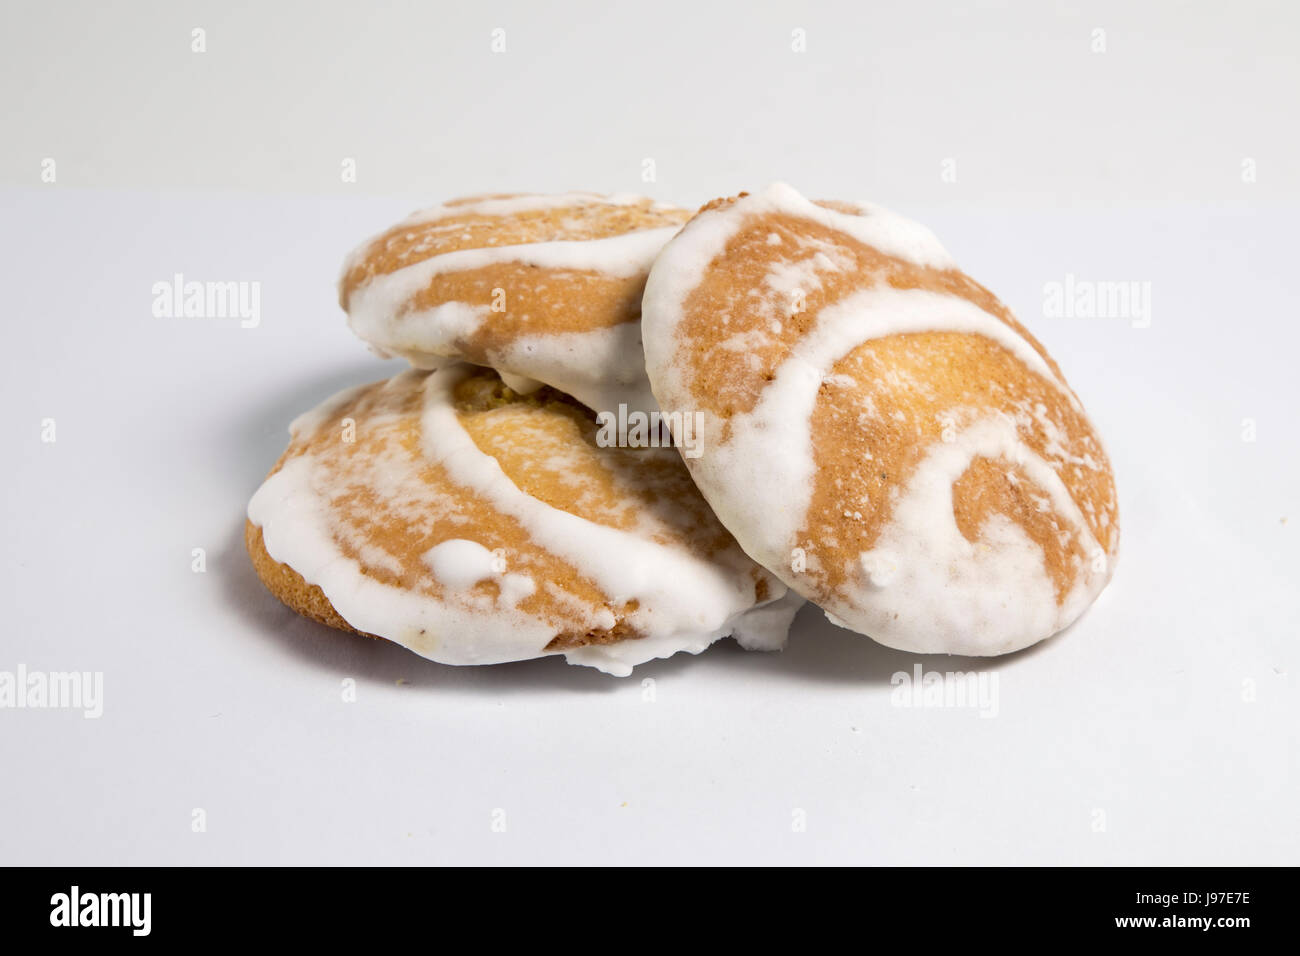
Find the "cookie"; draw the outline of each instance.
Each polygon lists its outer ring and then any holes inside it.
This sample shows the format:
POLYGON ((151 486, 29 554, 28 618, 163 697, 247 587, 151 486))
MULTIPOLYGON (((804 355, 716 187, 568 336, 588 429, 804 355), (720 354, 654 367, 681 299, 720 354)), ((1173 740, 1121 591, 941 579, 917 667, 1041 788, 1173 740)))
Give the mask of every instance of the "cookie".
POLYGON ((490 371, 457 364, 434 371, 415 370, 339 394, 291 424, 291 445, 249 503, 246 539, 255 569, 272 593, 296 611, 331 626, 397 642, 428 658, 450 664, 496 663, 557 654, 616 675, 627 675, 635 664, 681 651, 696 653, 728 634, 749 648, 779 648, 800 598, 746 557, 695 489, 676 450, 601 447, 591 411, 548 387, 521 397, 490 371))
POLYGON ((354 332, 382 356, 403 356, 420 368, 436 367, 450 358, 496 369, 516 391, 525 392, 543 383, 570 394, 593 409, 616 412, 621 403, 633 410, 653 410, 653 400, 645 374, 639 326, 641 298, 647 271, 661 247, 691 215, 688 211, 640 197, 572 193, 560 195, 502 195, 461 199, 416 214, 362 245, 347 258, 340 282, 340 300, 354 332))
POLYGON ((643 326, 649 376, 663 412, 701 418, 700 455, 686 460, 696 484, 746 552, 841 624, 897 649, 987 656, 1014 651, 1054 634, 1075 620, 1107 584, 1117 554, 1119 527, 1113 472, 1098 436, 1052 358, 995 296, 961 272, 928 229, 869 204, 809 201, 787 186, 777 184, 758 194, 711 202, 669 243, 654 265, 645 292, 643 326))

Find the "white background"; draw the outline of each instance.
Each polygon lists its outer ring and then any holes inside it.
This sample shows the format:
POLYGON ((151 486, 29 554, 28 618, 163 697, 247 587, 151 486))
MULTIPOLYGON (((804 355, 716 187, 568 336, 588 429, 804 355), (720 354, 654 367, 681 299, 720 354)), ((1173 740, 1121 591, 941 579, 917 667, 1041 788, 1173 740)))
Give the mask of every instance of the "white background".
POLYGON ((100 720, 61 710, 0 710, 0 863, 501 862, 1300 863, 1297 667, 1300 453, 1296 263, 1300 184, 1296 7, 1282 3, 981 5, 748 3, 726 10, 695 2, 642 4, 248 4, 7 4, 0 35, 0 277, 8 302, 3 358, 4 527, 0 669, 102 671, 105 701, 100 720), (746 654, 727 641, 700 655, 649 664, 624 681, 553 659, 481 669, 451 668, 300 620, 264 592, 242 551, 243 506, 285 444, 287 421, 340 387, 394 373, 350 337, 333 295, 338 266, 349 247, 417 206, 476 191, 627 190, 692 204, 779 178, 814 196, 870 198, 928 223, 969 272, 1004 298, 1056 356, 1105 437, 1119 480, 1123 535, 1116 579, 1078 626, 1028 652, 988 662, 927 657, 925 668, 996 673, 999 713, 892 707, 890 676, 919 662, 802 612, 786 653, 746 654), (153 318, 151 286, 180 272, 190 279, 261 282, 262 322, 153 318), (1044 285, 1066 278, 1150 282, 1153 321, 1045 317, 1044 285), (207 573, 191 572, 191 549, 206 548, 207 573), (44 418, 56 419, 57 442, 40 441, 44 418), (193 28, 206 30, 206 53, 191 52, 193 28), (343 679, 357 681, 357 702, 341 701, 343 679), (192 832, 193 809, 206 811, 207 832, 192 832), (491 52, 493 29, 505 29, 505 53, 491 52))

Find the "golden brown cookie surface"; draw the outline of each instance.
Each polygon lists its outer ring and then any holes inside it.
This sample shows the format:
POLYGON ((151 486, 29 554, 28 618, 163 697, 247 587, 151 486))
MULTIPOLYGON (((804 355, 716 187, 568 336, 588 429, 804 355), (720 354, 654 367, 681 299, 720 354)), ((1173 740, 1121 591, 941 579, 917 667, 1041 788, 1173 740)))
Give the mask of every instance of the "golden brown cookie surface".
POLYGON ((644 302, 647 364, 654 391, 664 411, 704 415, 703 455, 687 462, 699 487, 747 552, 838 621, 897 648, 967 654, 1003 653, 1041 640, 1072 622, 1106 584, 1118 545, 1118 517, 1110 464, 1090 423, 1051 358, 993 295, 959 271, 929 231, 866 203, 811 203, 786 186, 774 186, 758 195, 711 203, 666 248, 651 273, 644 302))
POLYGON ((728 633, 757 646, 783 640, 776 601, 786 595, 782 584, 745 557, 699 496, 676 452, 669 448, 601 448, 591 412, 548 388, 520 397, 490 372, 460 365, 429 372, 413 371, 336 396, 294 423, 291 446, 250 503, 248 544, 260 577, 286 604, 316 620, 398 642, 427 657, 448 663, 490 663, 564 652, 571 660, 623 675, 636 663, 684 650, 696 652, 728 633))
POLYGON ((449 358, 497 368, 513 385, 526 390, 530 381, 552 385, 599 410, 613 410, 621 402, 644 409, 652 402, 641 356, 639 323, 641 297, 648 268, 663 244, 690 215, 688 211, 640 197, 573 194, 470 197, 418 213, 362 245, 347 259, 340 282, 340 301, 356 334, 382 353, 406 357, 418 367, 433 367, 449 358))

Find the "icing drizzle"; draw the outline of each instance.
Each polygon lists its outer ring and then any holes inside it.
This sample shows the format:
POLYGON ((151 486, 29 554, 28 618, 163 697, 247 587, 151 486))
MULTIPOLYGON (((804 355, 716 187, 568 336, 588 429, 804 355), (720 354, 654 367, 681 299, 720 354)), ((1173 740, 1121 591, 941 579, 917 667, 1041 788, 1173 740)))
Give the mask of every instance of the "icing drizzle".
MULTIPOLYGON (((422 308, 415 304, 417 296, 441 276, 501 266, 533 267, 561 275, 581 273, 628 280, 644 277, 661 248, 679 229, 678 225, 638 229, 602 238, 568 238, 458 249, 430 255, 390 272, 374 275, 351 291, 347 304, 349 325, 358 336, 385 354, 405 357, 417 367, 428 367, 430 356, 467 360, 459 345, 493 317, 489 303, 453 301, 422 308)), ((656 408, 641 359, 639 323, 635 316, 610 324, 595 322, 591 329, 554 333, 521 333, 513 341, 483 357, 495 369, 552 385, 595 409, 614 409, 621 403, 647 410, 656 408)), ((611 207, 643 207, 653 212, 673 212, 676 208, 631 195, 599 196, 588 192, 546 196, 532 195, 478 198, 418 212, 394 228, 418 227, 461 216, 507 217, 535 211, 611 207)), ((372 243, 365 243, 347 258, 342 275, 345 280, 372 252, 372 243)))
MULTIPOLYGON (((474 372, 465 364, 431 372, 409 371, 382 385, 346 390, 295 421, 290 430, 300 453, 289 455, 249 501, 248 517, 262 532, 268 554, 320 588, 341 616, 359 630, 396 641, 431 659, 453 664, 490 663, 564 653, 569 660, 623 676, 636 664, 684 650, 695 654, 727 634, 752 647, 779 646, 800 599, 769 578, 769 600, 755 607, 755 566, 733 545, 711 558, 663 538, 651 525, 621 530, 550 506, 520 489, 504 472, 495 457, 480 449, 457 417, 452 390, 474 372), (361 464, 367 492, 412 512, 409 521, 439 522, 437 500, 418 490, 433 465, 449 489, 464 488, 525 528, 533 548, 567 562, 600 588, 608 602, 602 608, 573 608, 580 627, 609 630, 617 623, 609 607, 630 607, 622 620, 637 637, 558 650, 547 649, 562 629, 522 607, 538 589, 554 589, 552 583, 512 568, 472 536, 472 521, 458 525, 457 536, 434 545, 422 557, 438 593, 387 584, 365 567, 384 568, 385 556, 374 549, 346 548, 334 504, 352 478, 334 476, 327 462, 333 440, 318 451, 312 443, 323 427, 369 388, 419 389, 419 449, 361 464), (494 599, 474 591, 485 580, 497 585, 494 599)), ((374 428, 379 423, 358 412, 359 428, 374 428)))
MULTIPOLYGON (((1061 445, 1062 433, 1039 406, 1028 417, 1047 438, 1051 462, 1024 443, 1010 408, 953 408, 962 425, 933 446, 883 504, 889 514, 869 550, 858 554, 844 587, 818 594, 792 565, 791 554, 802 554, 814 491, 821 479, 814 461, 812 422, 825 383, 834 380, 836 365, 867 341, 913 333, 946 332, 977 336, 994 343, 1081 415, 1077 398, 1038 349, 1011 324, 958 295, 876 283, 823 306, 760 386, 756 404, 725 419, 706 415, 703 459, 692 463, 693 475, 718 515, 752 555, 796 589, 819 601, 831 619, 893 646, 916 651, 976 654, 1004 653, 1035 642, 1064 627, 1086 608, 1108 579, 1113 556, 1104 552, 1058 471, 1066 463, 1097 470, 1103 466, 1089 455, 1069 457, 1061 445), (1013 462, 1046 497, 1039 504, 1054 513, 1089 560, 1074 562, 1072 587, 1062 596, 1053 588, 1042 547, 1006 515, 992 514, 971 542, 957 525, 952 486, 978 458, 1013 462)), ((950 256, 925 228, 868 203, 815 204, 781 183, 699 215, 664 250, 650 274, 643 305, 647 363, 657 399, 669 411, 693 407, 689 374, 692 344, 681 333, 685 303, 737 235, 772 213, 817 222, 912 265, 943 270, 955 269, 950 256)), ((765 241, 776 257, 759 280, 769 296, 820 285, 818 274, 852 266, 837 261, 835 247, 811 243, 802 260, 781 259, 782 235, 773 230, 765 241)), ((741 357, 755 336, 762 340, 762 319, 780 323, 781 314, 760 314, 762 299, 741 299, 749 317, 722 343, 741 357)))

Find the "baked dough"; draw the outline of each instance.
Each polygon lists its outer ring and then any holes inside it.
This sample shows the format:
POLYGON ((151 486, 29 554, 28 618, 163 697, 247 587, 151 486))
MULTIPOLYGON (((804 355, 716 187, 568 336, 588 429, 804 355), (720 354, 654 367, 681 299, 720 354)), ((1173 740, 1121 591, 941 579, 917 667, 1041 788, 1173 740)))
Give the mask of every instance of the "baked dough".
POLYGON ((696 491, 677 453, 670 448, 599 448, 592 412, 549 388, 520 397, 490 371, 457 365, 430 372, 414 370, 339 394, 292 423, 291 444, 248 506, 247 543, 255 568, 270 591, 296 611, 331 626, 395 641, 432 660, 453 664, 495 663, 555 654, 622 676, 636 664, 682 651, 696 653, 728 634, 749 648, 780 648, 800 599, 745 556, 696 491))
POLYGON ((420 368, 436 367, 451 358, 497 369, 514 389, 525 392, 544 382, 597 410, 617 412, 620 403, 632 410, 653 410, 653 401, 645 374, 639 326, 641 296, 649 266, 668 238, 691 216, 686 210, 640 197, 572 193, 560 195, 501 195, 460 199, 416 214, 362 245, 346 261, 340 283, 340 300, 354 332, 383 356, 403 356, 420 368))
POLYGON ((1044 349, 992 294, 961 272, 928 229, 867 203, 812 202, 780 183, 760 193, 710 203, 668 244, 653 267, 645 293, 643 324, 649 378, 665 413, 703 413, 702 455, 686 461, 700 490, 746 551, 839 623, 897 649, 989 656, 1023 648, 1068 626, 1092 601, 1110 578, 1120 537, 1115 488, 1107 456, 1081 405, 1044 349))

